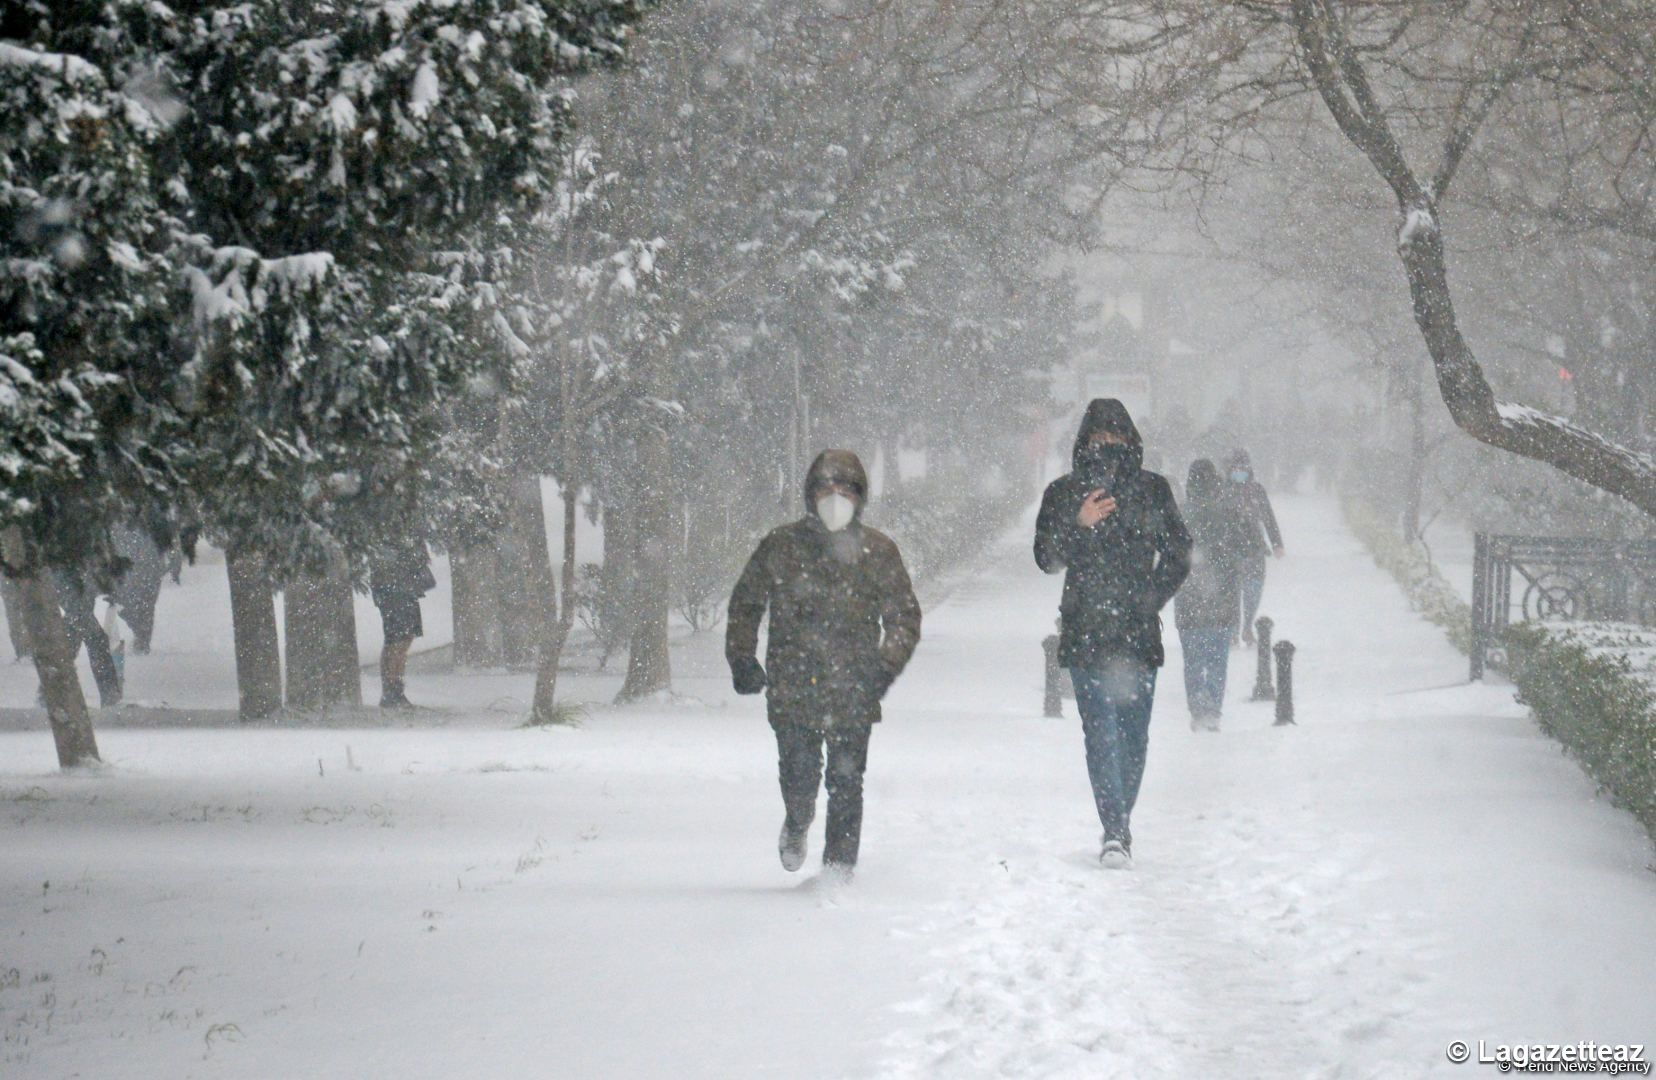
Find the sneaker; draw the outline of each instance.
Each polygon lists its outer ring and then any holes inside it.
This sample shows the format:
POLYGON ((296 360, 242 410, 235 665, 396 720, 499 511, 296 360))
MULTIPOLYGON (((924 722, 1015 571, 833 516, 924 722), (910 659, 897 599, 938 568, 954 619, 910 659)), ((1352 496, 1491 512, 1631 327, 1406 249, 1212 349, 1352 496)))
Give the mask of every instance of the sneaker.
POLYGON ((804 830, 796 834, 790 831, 785 821, 779 837, 778 851, 783 868, 789 872, 797 872, 804 864, 807 852, 807 834, 804 830))
POLYGON ((1124 869, 1131 867, 1131 856, 1125 844, 1118 840, 1107 840, 1103 843, 1099 858, 1101 865, 1110 869, 1124 869))

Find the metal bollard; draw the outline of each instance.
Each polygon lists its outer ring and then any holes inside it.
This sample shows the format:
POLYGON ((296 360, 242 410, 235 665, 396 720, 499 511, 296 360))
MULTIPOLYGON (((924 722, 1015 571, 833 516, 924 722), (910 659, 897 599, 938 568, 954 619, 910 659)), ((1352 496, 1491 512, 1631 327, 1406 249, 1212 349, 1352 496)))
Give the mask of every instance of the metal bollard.
POLYGON ((1058 653, 1059 639, 1058 635, 1050 635, 1043 639, 1042 645, 1044 654, 1045 674, 1043 706, 1044 717, 1057 718, 1062 717, 1061 692, 1061 669, 1058 663, 1058 653))
POLYGON ((1295 647, 1290 641, 1284 640, 1274 646, 1277 676, 1276 714, 1275 726, 1295 725, 1293 695, 1292 666, 1295 647))
POLYGON ((1272 650, 1271 637, 1274 624, 1270 618, 1262 616, 1257 619, 1255 624, 1257 641, 1257 670, 1256 683, 1251 700, 1256 701, 1275 701, 1276 695, 1272 682, 1271 658, 1272 650))

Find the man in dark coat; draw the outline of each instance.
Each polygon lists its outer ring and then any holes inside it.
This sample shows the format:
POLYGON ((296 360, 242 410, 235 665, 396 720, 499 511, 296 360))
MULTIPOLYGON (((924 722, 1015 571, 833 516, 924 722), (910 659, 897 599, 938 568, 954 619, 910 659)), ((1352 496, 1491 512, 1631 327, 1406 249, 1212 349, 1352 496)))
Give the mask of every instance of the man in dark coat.
POLYGON ((404 690, 408 655, 414 640, 424 633, 419 600, 436 585, 424 541, 414 540, 382 553, 370 561, 370 594, 381 616, 384 639, 381 658, 382 708, 413 708, 404 690))
POLYGON ((1236 515, 1245 523, 1235 555, 1239 569, 1241 588, 1241 631, 1237 643, 1254 644, 1253 626, 1261 601, 1268 553, 1280 559, 1285 555, 1282 537, 1266 490, 1256 478, 1248 451, 1237 448, 1226 457, 1227 494, 1236 515))
POLYGON ((778 849, 784 868, 798 871, 805 858, 807 831, 814 818, 826 744, 828 807, 823 867, 830 876, 848 880, 858 855, 862 812, 863 779, 872 724, 880 719, 880 700, 912 655, 920 637, 921 611, 896 543, 860 522, 868 491, 867 475, 855 453, 829 449, 812 462, 805 483, 807 515, 766 535, 748 562, 732 594, 728 610, 726 653, 737 693, 752 694, 768 689, 768 715, 778 743, 780 782, 786 812, 778 849), (769 609, 768 641, 764 666, 756 657, 758 628, 769 609))
POLYGON ((1083 727, 1089 776, 1103 832, 1100 860, 1109 867, 1130 864, 1131 838, 1129 821, 1143 775, 1156 676, 1165 659, 1159 614, 1189 572, 1191 541, 1165 477, 1142 469, 1143 441, 1125 406, 1117 399, 1094 399, 1086 410, 1073 449, 1073 470, 1046 488, 1037 520, 1034 548, 1036 564, 1046 573, 1066 571, 1061 607, 1059 663, 1070 670, 1083 727))

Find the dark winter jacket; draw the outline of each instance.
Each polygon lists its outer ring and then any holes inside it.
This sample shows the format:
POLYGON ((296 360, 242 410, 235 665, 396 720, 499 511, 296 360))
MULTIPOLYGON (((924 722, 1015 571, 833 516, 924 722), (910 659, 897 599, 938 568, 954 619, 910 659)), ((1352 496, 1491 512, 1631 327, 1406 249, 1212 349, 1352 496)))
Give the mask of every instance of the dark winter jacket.
POLYGON ((1176 625, 1181 633, 1201 629, 1223 629, 1234 635, 1239 624, 1240 553, 1245 548, 1250 531, 1257 532, 1226 497, 1213 463, 1203 459, 1193 464, 1184 507, 1184 519, 1193 540, 1191 569, 1174 600, 1176 625))
POLYGON ((1245 523, 1245 529, 1240 541, 1242 545, 1237 554, 1241 559, 1264 558, 1273 548, 1282 546, 1282 539, 1267 492, 1255 478, 1248 452, 1238 449, 1227 456, 1225 466, 1225 485, 1227 496, 1237 514, 1245 523), (1240 468, 1247 471, 1248 479, 1239 483, 1231 479, 1232 471, 1240 468))
POLYGON ((379 555, 370 561, 370 591, 375 604, 382 607, 388 602, 404 601, 421 597, 435 587, 436 581, 431 569, 429 555, 423 542, 417 541, 379 555))
POLYGON ((828 450, 813 463, 806 482, 807 503, 812 507, 802 519, 769 532, 748 562, 731 596, 728 613, 725 655, 739 684, 744 670, 755 670, 758 627, 769 611, 764 677, 772 723, 797 723, 813 727, 879 721, 881 697, 907 663, 920 639, 921 611, 896 543, 860 521, 867 491, 867 477, 854 453, 828 450), (815 493, 828 479, 844 481, 856 491, 857 514, 851 525, 831 533, 814 512, 815 493))
POLYGON ((1115 399, 1095 399, 1087 408, 1072 455, 1075 470, 1052 482, 1045 491, 1036 524, 1034 555, 1038 566, 1048 574, 1065 569, 1058 662, 1064 667, 1094 669, 1113 657, 1133 657, 1159 667, 1164 661, 1159 611, 1170 600, 1189 571, 1191 540, 1165 477, 1142 469, 1142 440, 1125 407, 1115 399), (1102 488, 1117 500, 1116 510, 1090 530, 1080 526, 1076 516, 1088 493, 1102 488), (1127 441, 1117 461, 1100 463, 1089 447, 1090 436, 1101 430, 1115 431, 1127 441))

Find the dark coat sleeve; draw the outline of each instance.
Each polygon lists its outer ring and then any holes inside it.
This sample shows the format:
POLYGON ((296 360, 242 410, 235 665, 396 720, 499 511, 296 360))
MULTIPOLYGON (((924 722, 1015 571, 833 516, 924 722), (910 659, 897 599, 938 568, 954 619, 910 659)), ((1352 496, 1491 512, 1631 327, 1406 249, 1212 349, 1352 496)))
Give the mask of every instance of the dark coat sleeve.
POLYGON ((1158 560, 1153 571, 1150 592, 1157 612, 1169 602, 1191 570, 1192 539, 1166 481, 1158 477, 1158 498, 1161 504, 1158 527, 1153 538, 1158 560))
POLYGON ((727 661, 734 666, 740 660, 756 660, 758 631, 769 603, 770 579, 768 554, 772 542, 768 536, 759 546, 746 565, 734 589, 728 606, 725 650, 727 661))
POLYGON ((902 671, 913 654, 920 640, 922 612, 898 548, 891 543, 882 571, 882 606, 881 615, 883 638, 880 648, 881 662, 893 678, 902 671))
POLYGON ((1056 481, 1046 487, 1037 519, 1034 542, 1034 557, 1037 565, 1044 573, 1055 573, 1065 568, 1072 560, 1082 529, 1073 517, 1078 508, 1071 508, 1063 485, 1056 481))
POLYGON ((1273 548, 1282 546, 1282 539, 1268 494, 1262 485, 1255 482, 1253 488, 1255 510, 1258 520, 1263 523, 1273 548))

